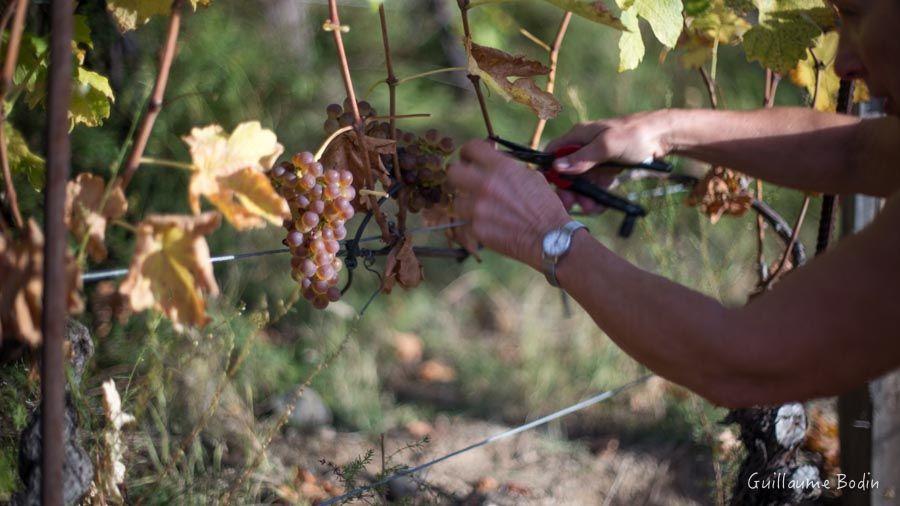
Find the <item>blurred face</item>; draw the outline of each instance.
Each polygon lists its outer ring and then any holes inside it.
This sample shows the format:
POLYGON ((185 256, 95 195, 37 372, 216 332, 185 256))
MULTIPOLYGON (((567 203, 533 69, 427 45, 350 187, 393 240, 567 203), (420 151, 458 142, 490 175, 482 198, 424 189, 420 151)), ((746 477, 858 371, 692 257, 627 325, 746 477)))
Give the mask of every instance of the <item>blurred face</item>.
POLYGON ((900 48, 900 0, 832 0, 841 16, 840 41, 835 67, 838 74, 843 78, 864 80, 873 96, 887 99, 888 110, 895 115, 900 108, 900 48))

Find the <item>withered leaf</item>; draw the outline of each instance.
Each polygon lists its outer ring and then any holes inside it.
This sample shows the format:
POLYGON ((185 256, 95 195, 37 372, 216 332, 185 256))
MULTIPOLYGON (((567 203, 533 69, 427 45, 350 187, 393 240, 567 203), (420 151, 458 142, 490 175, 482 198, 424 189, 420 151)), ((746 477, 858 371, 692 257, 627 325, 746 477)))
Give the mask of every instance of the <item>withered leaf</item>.
POLYGON ((134 416, 123 411, 121 398, 116 388, 114 380, 110 379, 102 383, 104 413, 106 420, 106 425, 102 434, 102 450, 99 455, 97 472, 95 478, 96 491, 109 502, 120 504, 123 500, 118 486, 125 481, 126 468, 123 460, 126 448, 122 430, 125 425, 134 423, 136 420, 134 416))
POLYGON ((468 53, 468 72, 481 78, 490 88, 495 90, 507 100, 513 100, 530 107, 539 118, 546 119, 553 118, 559 113, 561 106, 554 96, 539 88, 531 78, 535 76, 549 74, 549 68, 538 62, 522 56, 515 56, 494 48, 482 46, 469 40, 466 45, 468 53))
POLYGON ((204 195, 217 207, 234 227, 240 230, 265 226, 266 221, 279 226, 289 214, 287 203, 278 194, 264 172, 269 169, 283 152, 283 146, 278 143, 274 133, 261 127, 258 121, 239 124, 230 136, 226 136, 222 127, 215 125, 192 129, 191 134, 182 139, 188 144, 192 158, 193 172, 189 187, 189 203, 194 214, 200 214, 200 196, 204 195))
POLYGON ((385 274, 383 285, 383 289, 386 293, 390 293, 395 283, 405 288, 412 288, 418 285, 424 277, 423 269, 413 250, 412 238, 407 236, 395 245, 389 253, 386 260, 385 274))
MULTIPOLYGON (((43 279, 43 256, 44 238, 40 227, 35 221, 29 220, 22 237, 16 240, 0 235, 0 277, 3 283, 3 289, 0 293, 0 343, 5 339, 18 340, 34 348, 38 347, 42 341, 40 324, 41 318, 43 279)), ((67 305, 69 313, 79 313, 83 308, 83 302, 80 296, 81 280, 79 269, 73 256, 67 252, 65 279, 60 281, 66 285, 67 297, 67 305)))
POLYGON ((66 224, 79 243, 86 234, 88 239, 87 246, 87 251, 93 261, 99 262, 105 259, 107 255, 107 249, 105 245, 105 232, 108 222, 123 217, 127 209, 127 203, 122 188, 115 184, 104 204, 103 201, 106 184, 102 177, 88 173, 80 173, 75 180, 68 183, 65 216, 66 224))
POLYGON ((220 215, 214 211, 194 216, 172 215, 151 215, 138 225, 137 242, 128 275, 120 287, 120 292, 127 297, 133 311, 140 311, 153 307, 162 312, 172 321, 176 330, 182 330, 185 325, 204 326, 209 320, 205 308, 204 293, 213 296, 218 295, 218 287, 214 277, 207 243, 204 236, 215 230, 220 224, 220 215))
POLYGON ((707 172, 704 178, 697 183, 688 199, 688 205, 698 206, 703 213, 709 216, 711 223, 715 224, 724 215, 741 216, 752 206, 753 198, 749 191, 741 182, 741 175, 733 170, 721 167, 714 167, 707 172))
MULTIPOLYGON (((396 148, 396 142, 389 139, 383 139, 364 135, 364 140, 368 154, 369 166, 366 167, 364 154, 360 146, 357 134, 353 131, 348 131, 333 139, 319 160, 326 169, 342 169, 349 170, 353 175, 354 185, 358 188, 363 188, 366 181, 380 182, 385 189, 389 188, 391 182, 390 175, 382 162, 380 155, 392 155, 396 148)), ((369 209, 368 200, 358 193, 352 204, 358 209, 369 209)))

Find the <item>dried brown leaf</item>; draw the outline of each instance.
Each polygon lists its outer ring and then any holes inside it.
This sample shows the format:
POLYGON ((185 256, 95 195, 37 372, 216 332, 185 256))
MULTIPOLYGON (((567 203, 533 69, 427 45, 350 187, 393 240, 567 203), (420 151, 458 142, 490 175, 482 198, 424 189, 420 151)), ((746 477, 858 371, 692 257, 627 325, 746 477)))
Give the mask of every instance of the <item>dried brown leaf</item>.
POLYGON ((79 242, 86 233, 88 237, 87 251, 93 261, 99 262, 105 259, 107 255, 107 249, 105 245, 105 231, 109 221, 121 218, 127 210, 127 202, 122 188, 117 185, 112 189, 102 209, 100 209, 106 187, 106 183, 102 177, 88 173, 80 173, 75 180, 68 183, 65 215, 66 225, 79 242))
POLYGON ((535 84, 532 77, 549 74, 549 68, 538 62, 522 56, 516 56, 494 48, 479 45, 469 40, 466 45, 469 54, 468 67, 469 73, 478 76, 492 89, 496 91, 507 100, 512 100, 529 106, 539 118, 548 119, 555 117, 561 109, 560 104, 552 94, 546 92, 535 84))
POLYGON ((405 288, 412 288, 418 285, 424 277, 423 269, 413 250, 412 238, 408 236, 395 245, 389 253, 386 260, 386 267, 383 288, 386 293, 390 293, 395 282, 405 288))
MULTIPOLYGON (((42 341, 40 325, 41 319, 43 279, 43 259, 44 237, 40 227, 34 220, 29 220, 22 236, 17 241, 5 236, 0 236, 0 279, 3 283, 3 289, 0 293, 0 343, 5 339, 13 339, 27 344, 33 348, 38 347, 42 341)), ((65 279, 61 281, 66 284, 67 296, 67 305, 69 313, 79 313, 83 308, 83 302, 80 295, 81 283, 80 271, 73 256, 67 252, 65 279)))

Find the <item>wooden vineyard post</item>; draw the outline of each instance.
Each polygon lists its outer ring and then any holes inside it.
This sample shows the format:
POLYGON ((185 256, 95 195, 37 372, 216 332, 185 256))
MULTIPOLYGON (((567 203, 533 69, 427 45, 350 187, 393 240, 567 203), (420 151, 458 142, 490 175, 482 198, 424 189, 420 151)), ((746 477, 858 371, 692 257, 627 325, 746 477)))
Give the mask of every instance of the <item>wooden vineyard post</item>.
POLYGON ((64 425, 64 399, 65 377, 63 353, 63 337, 67 307, 67 289, 65 282, 66 229, 64 223, 64 210, 70 162, 69 124, 68 113, 71 96, 72 57, 71 46, 74 7, 71 0, 53 0, 51 4, 51 40, 47 112, 47 135, 46 139, 47 175, 44 208, 45 219, 44 230, 45 237, 43 275, 42 313, 41 324, 43 340, 41 370, 42 405, 41 446, 41 496, 43 505, 55 506, 63 504, 63 462, 65 458, 64 425))

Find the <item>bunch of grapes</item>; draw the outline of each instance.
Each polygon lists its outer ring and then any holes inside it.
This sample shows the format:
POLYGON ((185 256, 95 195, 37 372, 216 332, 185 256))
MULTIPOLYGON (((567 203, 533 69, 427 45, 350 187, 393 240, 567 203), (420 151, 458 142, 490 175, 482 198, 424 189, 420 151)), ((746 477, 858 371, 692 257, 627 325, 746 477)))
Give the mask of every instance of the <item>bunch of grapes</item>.
POLYGON ((324 169, 311 152, 301 152, 272 169, 269 174, 279 192, 287 201, 291 210, 291 218, 283 223, 288 233, 283 243, 290 248, 292 256, 291 262, 293 279, 301 284, 303 294, 316 308, 323 309, 331 302, 337 301, 341 294, 337 285, 343 262, 337 255, 340 249, 340 242, 348 235, 344 224, 354 216, 354 208, 350 203, 356 194, 351 173, 347 170, 324 169))
MULTIPOLYGON (((330 135, 340 128, 353 125, 354 119, 349 99, 345 99, 342 106, 335 103, 329 104, 326 108, 327 119, 325 121, 323 127, 326 135, 330 135)), ((364 101, 358 101, 357 105, 360 115, 363 119, 375 116, 376 112, 368 102, 364 101)))
MULTIPOLYGON (((422 137, 410 132, 405 132, 397 129, 397 151, 401 177, 405 186, 411 189, 409 193, 408 207, 411 212, 417 212, 425 208, 430 208, 437 204, 446 204, 447 196, 444 186, 446 178, 446 163, 454 148, 453 140, 448 137, 441 137, 437 130, 429 129, 422 137)), ((371 125, 366 135, 385 138, 389 137, 389 123, 382 122, 371 125)), ((388 156, 383 156, 383 163, 392 170, 393 158, 388 156)))

